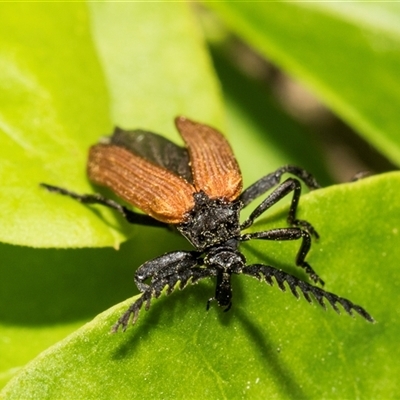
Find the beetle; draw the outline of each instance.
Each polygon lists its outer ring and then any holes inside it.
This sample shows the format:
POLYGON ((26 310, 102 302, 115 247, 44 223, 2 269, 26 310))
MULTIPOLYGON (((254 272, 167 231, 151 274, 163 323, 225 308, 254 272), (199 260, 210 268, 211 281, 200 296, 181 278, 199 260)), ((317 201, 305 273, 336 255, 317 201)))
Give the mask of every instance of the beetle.
POLYGON ((242 191, 242 174, 229 143, 219 131, 211 127, 180 116, 175 119, 175 124, 186 146, 181 147, 157 134, 141 130, 127 131, 116 127, 112 136, 90 148, 87 168, 89 179, 94 183, 107 187, 128 203, 142 210, 145 214, 136 212, 112 200, 97 194, 79 194, 60 187, 42 183, 47 190, 69 196, 85 204, 101 204, 117 211, 130 223, 158 227, 174 227, 194 246, 194 251, 173 251, 146 262, 139 267, 135 275, 135 282, 142 295, 129 307, 112 328, 114 334, 121 327, 125 331, 131 318, 134 325, 144 304, 147 311, 152 299, 160 296, 165 288, 168 295, 178 286, 181 290, 190 283, 194 284, 205 278, 216 278, 216 287, 214 296, 208 299, 206 306, 207 311, 213 300, 227 312, 232 306, 231 275, 236 274, 245 274, 272 285, 275 280, 281 290, 286 290, 285 282, 295 297, 299 298, 298 288, 308 302, 312 302, 312 295, 325 309, 325 298, 339 314, 338 303, 351 316, 353 310, 370 322, 374 321, 370 314, 363 308, 346 299, 321 288, 324 283, 306 260, 311 244, 312 236, 318 238, 318 234, 310 223, 296 218, 302 182, 311 190, 321 188, 314 177, 302 168, 286 165, 264 176, 246 189, 242 191), (251 239, 281 241, 301 240, 300 246, 295 261, 296 265, 304 270, 314 284, 309 283, 281 270, 268 265, 258 264, 247 265, 245 257, 239 248, 240 243, 251 239), (241 233, 272 206, 291 193, 292 197, 287 217, 288 226, 264 231, 241 233), (273 190, 254 210, 244 222, 240 223, 240 211, 269 190, 273 190), (281 183, 281 177, 287 173, 294 175, 281 183))

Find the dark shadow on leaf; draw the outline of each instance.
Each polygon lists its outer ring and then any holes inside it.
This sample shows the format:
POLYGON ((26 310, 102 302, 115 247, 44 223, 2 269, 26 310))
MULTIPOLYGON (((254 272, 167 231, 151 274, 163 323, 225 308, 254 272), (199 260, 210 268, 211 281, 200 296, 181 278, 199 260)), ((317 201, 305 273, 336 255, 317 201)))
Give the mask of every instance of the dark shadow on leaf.
MULTIPOLYGON (((138 323, 134 326, 130 325, 125 333, 120 332, 116 335, 126 335, 123 341, 112 350, 110 356, 111 360, 118 362, 127 358, 134 358, 138 351, 146 351, 147 346, 151 348, 153 339, 160 335, 168 337, 172 329, 183 320, 188 320, 183 317, 188 308, 201 308, 195 312, 202 312, 206 313, 205 306, 208 297, 213 289, 214 282, 210 280, 188 288, 181 292, 177 291, 168 297, 164 296, 153 302, 148 312, 143 310, 140 314, 138 323), (165 331, 160 333, 160 329, 165 331)), ((235 303, 240 304, 245 301, 244 294, 238 279, 234 283, 235 291, 235 302, 229 312, 225 312, 221 309, 217 309, 219 322, 228 328, 233 320, 239 320, 243 327, 249 343, 253 348, 254 353, 261 356, 265 363, 265 368, 271 370, 281 388, 281 392, 289 398, 303 399, 307 397, 295 379, 290 369, 280 358, 277 346, 269 342, 267 332, 256 325, 241 307, 235 307, 235 303)))
MULTIPOLYGON (((206 307, 207 301, 214 294, 215 280, 208 278, 194 286, 189 284, 182 292, 178 289, 168 296, 163 295, 159 299, 153 300, 150 308, 147 312, 143 309, 141 310, 137 324, 133 326, 129 325, 126 332, 118 332, 117 334, 129 335, 129 339, 113 352, 112 359, 122 359, 126 357, 130 357, 134 354, 136 346, 141 342, 148 342, 151 338, 153 332, 157 332, 157 329, 163 329, 167 330, 180 322, 188 309, 192 308, 198 312, 207 313, 206 307)), ((234 283, 233 305, 230 311, 226 312, 216 304, 212 304, 211 307, 215 307, 220 323, 225 326, 229 325, 236 312, 235 304, 240 304, 244 301, 244 293, 242 285, 237 278, 234 283)))
POLYGON ((137 228, 137 234, 133 240, 123 244, 118 252, 111 248, 93 249, 36 249, 2 244, 0 254, 0 305, 0 319, 2 323, 37 326, 90 319, 111 306, 139 292, 133 280, 135 269, 145 261, 166 252, 184 248, 187 244, 184 239, 165 230, 153 228, 137 228))
POLYGON ((143 309, 140 311, 138 322, 133 326, 130 324, 125 332, 119 332, 115 335, 127 335, 128 339, 123 342, 119 347, 114 349, 111 355, 111 359, 116 360, 134 356, 137 346, 143 343, 144 346, 150 345, 152 335, 157 335, 157 330, 162 329, 167 331, 173 326, 179 324, 188 309, 200 309, 197 311, 206 313, 206 304, 209 297, 213 290, 212 281, 208 279, 208 282, 203 281, 194 286, 190 285, 181 291, 177 289, 168 296, 163 295, 158 299, 152 300, 150 308, 147 312, 143 309))
POLYGON ((254 348, 254 352, 261 355, 265 363, 265 367, 271 370, 277 382, 281 388, 281 392, 285 397, 293 399, 304 399, 309 398, 302 389, 300 384, 296 380, 289 366, 285 364, 283 360, 279 357, 279 353, 276 346, 268 339, 268 335, 265 329, 260 329, 248 316, 245 312, 239 310, 236 314, 237 317, 241 322, 249 339, 248 342, 252 344, 254 348))
POLYGON ((301 268, 296 266, 295 262, 296 252, 297 251, 293 252, 293 262, 291 263, 283 262, 275 258, 269 257, 266 253, 262 251, 257 249, 250 244, 246 246, 246 251, 256 257, 257 261, 253 263, 258 263, 273 267, 273 268, 280 269, 295 276, 300 279, 308 283, 312 283, 306 273, 301 268))

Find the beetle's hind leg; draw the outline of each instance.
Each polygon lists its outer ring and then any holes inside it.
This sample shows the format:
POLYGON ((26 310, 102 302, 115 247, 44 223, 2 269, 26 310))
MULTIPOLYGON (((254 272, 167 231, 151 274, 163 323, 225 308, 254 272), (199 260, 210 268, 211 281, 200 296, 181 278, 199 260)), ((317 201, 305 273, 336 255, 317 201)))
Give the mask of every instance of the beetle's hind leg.
POLYGON ((298 179, 289 178, 281 184, 252 212, 247 220, 241 225, 241 229, 245 229, 251 226, 258 217, 283 198, 293 191, 293 195, 287 218, 288 223, 294 228, 286 228, 274 229, 267 231, 245 234, 240 237, 242 241, 253 239, 276 240, 294 240, 303 239, 296 258, 296 265, 304 269, 313 281, 322 285, 325 283, 322 280, 305 259, 311 247, 311 235, 314 235, 318 239, 319 235, 310 223, 304 220, 300 220, 296 218, 296 214, 301 192, 301 185, 298 179))
POLYGON ((311 238, 308 232, 300 228, 278 228, 260 232, 255 232, 242 235, 240 239, 241 241, 245 241, 254 239, 271 240, 276 241, 295 240, 302 239, 301 245, 296 257, 296 265, 304 269, 313 281, 322 285, 324 285, 323 281, 305 259, 311 247, 311 238))
POLYGON ((311 235, 313 235, 318 239, 319 235, 310 223, 304 220, 300 220, 296 218, 296 214, 301 192, 301 185, 299 180, 291 178, 289 178, 281 184, 258 206, 254 210, 241 226, 241 229, 245 229, 251 226, 258 217, 287 195, 293 192, 293 195, 287 218, 288 223, 292 226, 300 227, 305 230, 311 235))
POLYGON ((72 198, 82 203, 87 204, 100 204, 113 209, 119 212, 129 223, 143 225, 147 226, 162 227, 168 227, 168 225, 162 222, 158 221, 151 217, 143 214, 137 213, 118 203, 99 194, 78 194, 74 192, 67 189, 56 186, 51 185, 44 183, 39 184, 50 192, 61 194, 72 198))
POLYGON ((301 181, 305 183, 310 190, 314 190, 321 187, 312 174, 302 168, 296 166, 290 165, 286 165, 279 168, 275 171, 261 178, 246 189, 242 193, 239 197, 244 207, 246 206, 258 197, 279 184, 283 174, 289 173, 297 177, 301 181))

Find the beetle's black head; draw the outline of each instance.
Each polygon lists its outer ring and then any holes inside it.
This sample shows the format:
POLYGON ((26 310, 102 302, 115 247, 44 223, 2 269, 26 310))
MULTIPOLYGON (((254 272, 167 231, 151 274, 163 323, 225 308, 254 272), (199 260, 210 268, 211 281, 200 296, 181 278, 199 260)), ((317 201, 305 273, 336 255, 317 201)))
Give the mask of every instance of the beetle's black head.
POLYGON ((227 241, 240 235, 240 230, 239 215, 241 207, 241 203, 237 201, 233 202, 227 201, 223 199, 211 199, 202 191, 194 194, 195 205, 192 210, 188 213, 185 220, 176 227, 189 241, 196 249, 201 251, 205 249, 227 241))

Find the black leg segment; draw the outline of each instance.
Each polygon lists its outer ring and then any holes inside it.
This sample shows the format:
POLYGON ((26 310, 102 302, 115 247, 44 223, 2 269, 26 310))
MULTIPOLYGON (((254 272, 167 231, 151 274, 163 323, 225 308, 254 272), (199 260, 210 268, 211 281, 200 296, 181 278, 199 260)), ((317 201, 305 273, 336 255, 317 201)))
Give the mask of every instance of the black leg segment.
POLYGON ((254 239, 271 240, 276 241, 295 240, 302 239, 301 245, 296 257, 296 265, 304 269, 313 281, 322 285, 325 283, 322 280, 305 259, 310 249, 311 245, 311 238, 309 233, 299 228, 279 228, 266 231, 245 234, 241 236, 241 240, 244 241, 254 239))
POLYGON ((151 300, 159 297, 164 289, 167 288, 167 295, 171 293, 179 281, 179 289, 183 289, 189 282, 193 284, 197 283, 201 279, 217 276, 218 272, 216 268, 207 267, 209 268, 192 267, 194 268, 184 269, 178 273, 172 273, 159 279, 155 278, 143 293, 142 296, 133 303, 131 305, 112 328, 111 332, 116 333, 121 326, 123 331, 125 331, 132 316, 132 324, 136 323, 139 313, 144 303, 146 311, 150 308, 151 300))
POLYGON ((151 278, 151 281, 162 279, 170 275, 176 274, 180 274, 182 270, 186 270, 200 265, 203 261, 198 260, 198 253, 194 252, 177 251, 175 252, 168 253, 146 262, 139 267, 135 274, 135 282, 138 288, 142 292, 148 290, 151 284, 144 283, 145 279, 151 278))
POLYGON ((256 182, 243 191, 239 198, 243 204, 243 206, 246 206, 255 199, 265 193, 270 189, 279 184, 281 178, 284 173, 289 173, 296 176, 299 179, 305 183, 310 190, 317 189, 321 187, 313 176, 313 175, 303 169, 296 166, 286 165, 267 175, 260 179, 256 182))
POLYGON ((301 184, 297 179, 289 178, 280 185, 253 211, 249 217, 241 226, 242 230, 250 227, 259 216, 291 192, 293 192, 293 195, 287 219, 288 223, 292 226, 297 226, 301 227, 313 235, 318 238, 318 234, 310 223, 306 221, 296 219, 296 213, 301 193, 301 184))
POLYGON ((168 225, 162 222, 156 220, 148 215, 137 213, 131 210, 126 207, 121 205, 113 200, 104 197, 98 194, 85 194, 81 195, 63 188, 43 183, 39 184, 50 192, 52 192, 68 196, 82 203, 87 204, 100 204, 106 206, 115 210, 119 212, 129 223, 148 226, 159 227, 168 227, 168 225))
POLYGON ((340 313, 340 311, 336 304, 340 304, 349 315, 353 315, 352 311, 355 311, 369 322, 374 322, 374 320, 368 312, 363 308, 346 299, 300 280, 294 276, 272 267, 260 264, 256 264, 244 267, 242 272, 259 280, 265 280, 268 284, 272 286, 274 282, 273 279, 277 282, 279 287, 282 291, 286 291, 285 282, 288 285, 293 295, 297 298, 299 298, 298 289, 302 292, 306 300, 311 303, 312 301, 311 294, 322 307, 326 308, 324 301, 325 298, 336 312, 340 313))
POLYGON ((220 270, 217 275, 215 296, 210 298, 207 302, 206 310, 208 311, 210 307, 210 303, 213 301, 217 301, 218 305, 221 307, 225 307, 224 312, 229 311, 232 305, 231 299, 232 299, 231 275, 231 272, 225 271, 220 270))

